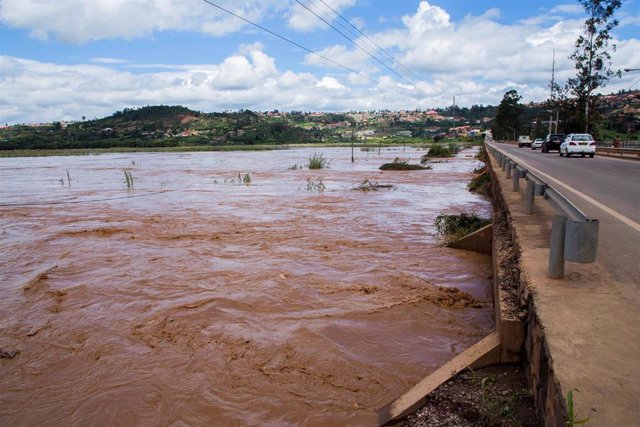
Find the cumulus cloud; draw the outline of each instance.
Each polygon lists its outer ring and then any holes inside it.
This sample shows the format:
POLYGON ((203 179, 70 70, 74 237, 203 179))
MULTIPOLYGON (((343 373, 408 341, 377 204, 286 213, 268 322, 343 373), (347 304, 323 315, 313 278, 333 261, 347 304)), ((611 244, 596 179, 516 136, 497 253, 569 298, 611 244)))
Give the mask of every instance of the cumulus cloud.
MULTIPOLYGON (((500 11, 494 7, 477 16, 467 16, 458 22, 453 22, 446 10, 427 1, 421 1, 414 14, 402 16, 403 26, 369 35, 375 43, 394 53, 399 63, 414 72, 412 76, 396 65, 396 70, 413 82, 417 81, 416 74, 434 82, 449 82, 450 91, 461 95, 466 94, 475 99, 476 89, 480 89, 479 95, 489 87, 497 87, 500 91, 506 87, 514 88, 517 81, 522 90, 537 100, 543 99, 550 76, 553 51, 556 50, 556 75, 558 79, 565 79, 573 74, 573 65, 568 57, 573 50, 575 40, 582 29, 582 21, 577 19, 566 19, 558 21, 524 22, 505 24, 499 22, 500 11)), ((377 64, 360 51, 336 45, 323 50, 329 57, 340 58, 341 63, 348 63, 359 69, 368 69, 377 64)), ((308 55, 306 62, 311 65, 327 65, 319 60, 308 55)), ((559 7, 558 10, 571 11, 569 7, 559 7)), ((377 70, 389 75, 382 67, 377 70)), ((429 93, 433 93, 434 88, 430 86, 429 93)))
MULTIPOLYGON (((349 48, 343 45, 335 45, 328 48, 317 51, 318 54, 335 62, 351 69, 359 70, 368 68, 368 64, 370 59, 369 55, 364 51, 358 48, 349 48)), ((307 65, 325 67, 336 67, 335 63, 330 62, 317 55, 311 54, 305 55, 304 63, 307 65)))
POLYGON ((324 88, 334 90, 338 90, 345 89, 345 86, 340 83, 337 79, 333 77, 326 76, 316 83, 316 86, 320 88, 324 88))
MULTIPOLYGON (((68 65, 0 55, 0 116, 7 122, 50 121, 105 116, 125 107, 159 104, 181 104, 203 111, 245 108, 257 110, 328 110, 430 108, 451 105, 453 95, 461 105, 499 103, 506 90, 517 89, 525 101, 546 99, 551 71, 552 51, 556 51, 556 80, 561 84, 575 74, 569 55, 583 24, 581 18, 570 15, 571 8, 556 8, 556 18, 503 23, 497 19, 501 11, 494 9, 454 22, 445 9, 422 0, 413 12, 397 21, 394 28, 367 35, 420 77, 410 76, 413 86, 398 78, 355 47, 342 45, 328 46, 318 52, 360 73, 352 73, 326 63, 313 55, 307 55, 303 61, 314 71, 306 72, 283 69, 260 42, 239 45, 234 53, 214 63, 196 64, 132 64, 116 58, 98 57, 85 64, 68 65)), ((157 0, 67 0, 63 2, 43 2, 44 11, 34 11, 37 0, 0 0, 0 18, 6 24, 31 30, 39 37, 54 37, 81 42, 112 37, 138 37, 165 29, 192 29, 211 32, 232 31, 241 22, 225 22, 226 17, 192 3, 157 0), (154 18, 146 20, 141 11, 149 7, 154 18), (126 11, 122 21, 105 24, 126 11), (61 6, 53 13, 55 3, 61 6)), ((636 68, 640 60, 640 40, 614 40, 618 47, 612 58, 617 68, 636 68)), ((259 17, 291 3, 276 0, 244 2, 242 7, 231 0, 225 0, 228 6, 241 8, 242 15, 259 17)), ((319 28, 317 18, 306 22, 294 7, 287 14, 289 26, 300 31, 319 28)), ((606 92, 629 88, 638 76, 627 74, 622 79, 613 81, 605 88, 606 92)), ((339 11, 353 4, 356 0, 333 0, 330 4, 339 11)))
MULTIPOLYGON (((15 123, 78 119, 83 116, 92 118, 105 116, 126 107, 163 104, 168 105, 181 104, 197 110, 210 111, 245 108, 256 110, 282 109, 340 111, 352 110, 422 108, 450 105, 452 94, 468 94, 460 101, 466 103, 498 103, 509 84, 497 85, 458 79, 452 76, 439 78, 431 82, 420 82, 417 87, 401 84, 387 76, 380 77, 374 85, 369 80, 365 85, 357 75, 315 75, 310 73, 279 70, 274 59, 260 50, 254 50, 243 55, 232 55, 219 64, 199 64, 161 67, 157 66, 153 71, 133 72, 120 68, 110 68, 110 64, 94 65, 65 65, 0 55, 0 115, 6 122, 15 123)), ((526 96, 529 89, 523 86, 518 88, 526 96)))
MULTIPOLYGON (((225 35, 245 27, 246 23, 228 14, 201 1, 129 0, 75 0, 53 1, 29 0, 1 0, 0 5, 0 21, 8 26, 29 30, 32 36, 41 39, 53 37, 76 43, 84 43, 88 41, 117 38, 132 39, 145 36, 164 30, 184 30, 197 31, 216 36, 225 35)), ((232 0, 216 0, 220 5, 250 20, 258 21, 268 12, 280 12, 286 5, 277 0, 249 0, 240 3, 232 0)))

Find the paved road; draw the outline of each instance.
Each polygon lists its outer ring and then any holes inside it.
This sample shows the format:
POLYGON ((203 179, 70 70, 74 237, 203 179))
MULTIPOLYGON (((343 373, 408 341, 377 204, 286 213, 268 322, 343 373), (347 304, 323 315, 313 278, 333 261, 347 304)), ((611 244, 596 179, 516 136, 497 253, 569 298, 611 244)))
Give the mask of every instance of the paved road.
POLYGON ((640 161, 595 156, 593 159, 586 157, 559 157, 557 152, 545 153, 527 148, 519 148, 505 144, 495 144, 496 147, 504 151, 515 160, 523 162, 535 173, 540 172, 558 181, 549 183, 589 216, 600 220, 598 260, 618 282, 632 286, 635 290, 626 296, 640 304, 640 293, 636 292, 640 284, 640 161))

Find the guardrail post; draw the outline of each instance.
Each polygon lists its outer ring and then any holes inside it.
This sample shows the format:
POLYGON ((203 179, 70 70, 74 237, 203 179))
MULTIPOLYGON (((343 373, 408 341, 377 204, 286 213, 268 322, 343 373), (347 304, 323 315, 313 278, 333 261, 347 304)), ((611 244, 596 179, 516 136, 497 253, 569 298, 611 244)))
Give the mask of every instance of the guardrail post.
POLYGON ((514 173, 513 171, 512 178, 512 191, 514 192, 518 192, 519 190, 519 179, 525 176, 526 173, 525 170, 518 166, 515 166, 514 173))
POLYGON ((584 221, 577 221, 572 219, 568 219, 565 226, 565 241, 564 245, 565 249, 565 259, 573 262, 584 263, 590 263, 595 261, 597 252, 599 225, 599 221, 595 219, 584 221))
POLYGON ((505 171, 507 159, 506 156, 503 156, 501 159, 501 164, 500 162, 501 168, 504 172, 505 171))
POLYGON ((553 217, 552 224, 549 260, 549 267, 548 272, 550 278, 555 279, 564 278, 564 271, 565 233, 567 217, 558 215, 553 217))
POLYGON ((534 206, 535 186, 535 182, 531 179, 527 178, 526 183, 526 190, 524 200, 524 210, 525 214, 534 214, 534 206))
POLYGON ((511 173, 513 164, 512 163, 510 160, 507 160, 506 167, 506 176, 507 178, 511 178, 511 173))

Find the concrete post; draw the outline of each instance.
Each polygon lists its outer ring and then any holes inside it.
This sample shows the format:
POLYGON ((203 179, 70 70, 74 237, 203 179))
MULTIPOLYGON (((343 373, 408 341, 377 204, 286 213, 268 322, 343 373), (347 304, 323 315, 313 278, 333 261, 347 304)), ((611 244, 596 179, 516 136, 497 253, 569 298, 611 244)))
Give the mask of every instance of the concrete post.
POLYGON ((534 206, 535 186, 535 182, 530 179, 526 179, 526 189, 524 201, 524 210, 525 214, 534 214, 534 206))
POLYGON ((586 263, 595 262, 597 253, 599 229, 599 220, 579 221, 575 221, 569 218, 566 223, 565 238, 565 259, 573 262, 586 263))
POLYGON ((512 175, 512 191, 514 192, 518 192, 519 190, 519 185, 520 171, 519 167, 516 166, 516 167, 513 174, 512 175))
POLYGON ((565 232, 567 217, 561 216, 554 216, 552 220, 552 224, 549 259, 549 277, 553 279, 559 279, 564 277, 564 254, 565 232))

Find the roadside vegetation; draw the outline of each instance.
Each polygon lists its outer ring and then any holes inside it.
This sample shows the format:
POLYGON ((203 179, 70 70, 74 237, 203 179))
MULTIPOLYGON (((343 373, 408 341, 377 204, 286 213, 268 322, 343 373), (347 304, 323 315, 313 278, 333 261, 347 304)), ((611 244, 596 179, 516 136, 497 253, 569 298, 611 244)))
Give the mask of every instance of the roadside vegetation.
POLYGON ((445 240, 450 241, 456 240, 474 232, 487 225, 491 224, 491 219, 479 217, 475 212, 469 213, 463 212, 459 214, 439 214, 434 221, 437 233, 445 237, 445 240))
POLYGON ((482 145, 479 150, 475 158, 483 164, 473 171, 475 175, 468 185, 467 187, 469 191, 479 194, 487 196, 491 195, 491 180, 486 165, 488 159, 486 149, 484 145, 482 145))

